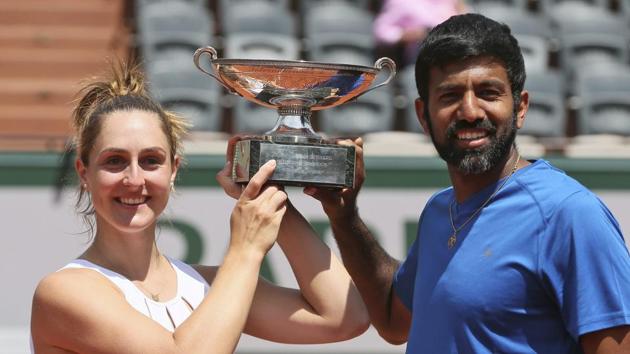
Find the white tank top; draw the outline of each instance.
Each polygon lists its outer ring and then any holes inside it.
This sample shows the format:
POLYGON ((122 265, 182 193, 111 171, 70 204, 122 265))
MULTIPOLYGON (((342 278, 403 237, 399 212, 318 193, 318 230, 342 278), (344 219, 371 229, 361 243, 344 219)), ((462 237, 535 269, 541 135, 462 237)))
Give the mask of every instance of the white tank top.
POLYGON ((176 273, 177 279, 177 293, 175 297, 165 302, 158 302, 148 297, 128 279, 117 273, 88 261, 80 259, 74 260, 61 269, 76 268, 83 268, 95 270, 103 275, 115 284, 123 293, 128 303, 135 309, 158 323, 168 330, 172 332, 185 320, 189 317, 193 310, 197 308, 207 293, 209 286, 203 277, 195 270, 190 266, 178 260, 167 257, 176 273))

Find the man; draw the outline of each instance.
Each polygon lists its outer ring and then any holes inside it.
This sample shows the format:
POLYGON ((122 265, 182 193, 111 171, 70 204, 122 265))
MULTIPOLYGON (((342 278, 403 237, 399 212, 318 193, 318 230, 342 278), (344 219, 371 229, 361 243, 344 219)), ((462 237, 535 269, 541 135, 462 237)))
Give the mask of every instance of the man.
MULTIPOLYGON (((420 217, 417 237, 406 260, 401 263, 390 257, 377 243, 359 217, 355 199, 364 177, 360 160, 356 187, 338 192, 308 187, 305 192, 320 200, 329 218, 345 264, 359 289, 367 306, 372 323, 384 339, 391 343, 407 343, 407 353, 580 353, 630 353, 630 258, 617 222, 597 197, 577 182, 543 160, 527 161, 521 158, 514 143, 516 132, 523 125, 528 106, 528 92, 523 90, 525 75, 521 52, 508 27, 476 14, 453 16, 433 29, 421 46, 416 66, 416 78, 420 98, 415 102, 419 120, 447 165, 452 187, 437 193, 429 200, 420 217)), ((361 142, 359 138, 355 143, 359 154, 361 142)))

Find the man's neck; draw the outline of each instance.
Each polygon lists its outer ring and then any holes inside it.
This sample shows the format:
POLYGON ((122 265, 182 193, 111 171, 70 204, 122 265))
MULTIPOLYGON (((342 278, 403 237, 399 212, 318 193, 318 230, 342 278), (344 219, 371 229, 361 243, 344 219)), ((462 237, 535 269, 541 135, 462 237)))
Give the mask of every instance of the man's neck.
POLYGON ((478 174, 464 174, 455 166, 448 164, 448 172, 454 189, 456 200, 460 203, 466 200, 471 196, 486 187, 496 182, 500 179, 509 175, 518 168, 522 167, 527 163, 520 160, 516 166, 519 155, 515 148, 512 148, 507 156, 492 169, 484 173, 478 174))

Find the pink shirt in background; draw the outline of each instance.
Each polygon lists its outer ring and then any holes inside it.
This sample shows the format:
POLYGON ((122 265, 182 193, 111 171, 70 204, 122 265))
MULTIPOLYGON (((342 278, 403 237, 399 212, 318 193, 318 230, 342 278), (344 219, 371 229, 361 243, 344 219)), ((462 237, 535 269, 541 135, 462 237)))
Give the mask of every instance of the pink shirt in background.
POLYGON ((390 43, 394 43, 399 41, 406 30, 416 28, 432 28, 454 15, 459 14, 463 7, 461 0, 385 0, 380 13, 376 16, 374 26, 374 33, 375 39, 379 42, 390 43))

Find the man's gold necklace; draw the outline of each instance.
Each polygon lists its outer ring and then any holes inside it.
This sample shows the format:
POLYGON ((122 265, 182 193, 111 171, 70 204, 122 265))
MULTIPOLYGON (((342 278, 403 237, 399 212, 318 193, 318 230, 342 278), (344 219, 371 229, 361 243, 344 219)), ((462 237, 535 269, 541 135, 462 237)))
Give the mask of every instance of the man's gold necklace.
POLYGON ((449 206, 449 217, 450 221, 453 231, 452 235, 448 239, 447 244, 449 249, 453 248, 457 242, 457 236, 458 232, 466 226, 493 198, 505 185, 516 171, 520 160, 520 154, 519 154, 513 167, 510 173, 501 185, 482 203, 480 207, 476 209, 466 221, 458 227, 455 226, 452 214, 452 209, 455 202, 455 197, 449 206))

